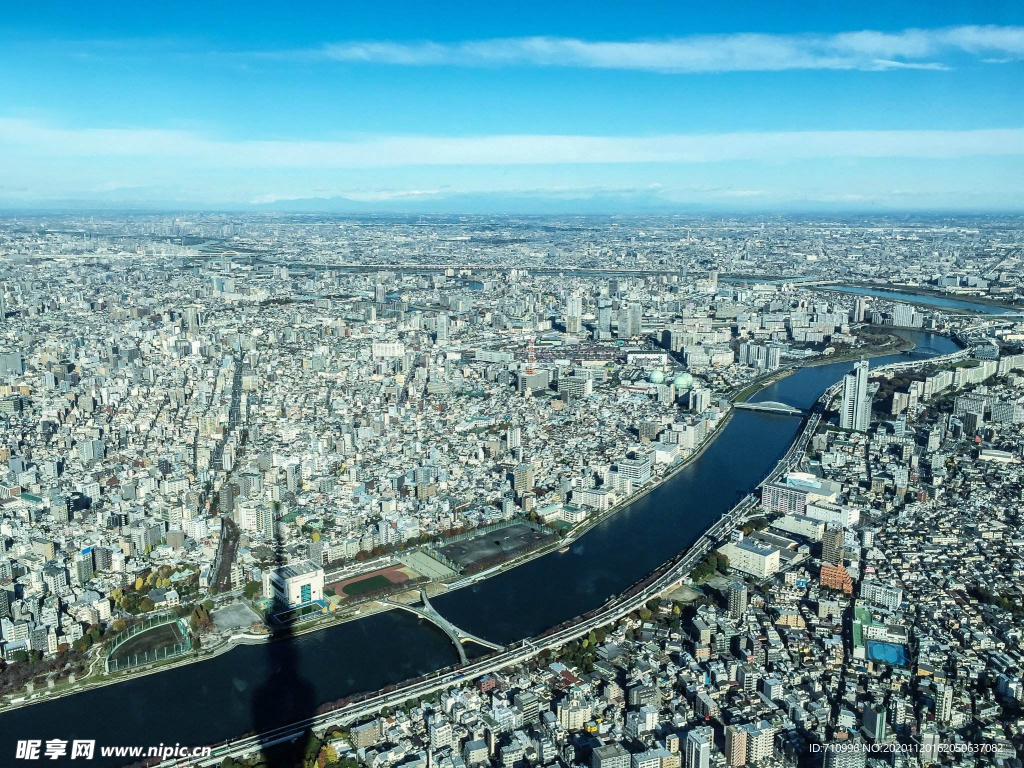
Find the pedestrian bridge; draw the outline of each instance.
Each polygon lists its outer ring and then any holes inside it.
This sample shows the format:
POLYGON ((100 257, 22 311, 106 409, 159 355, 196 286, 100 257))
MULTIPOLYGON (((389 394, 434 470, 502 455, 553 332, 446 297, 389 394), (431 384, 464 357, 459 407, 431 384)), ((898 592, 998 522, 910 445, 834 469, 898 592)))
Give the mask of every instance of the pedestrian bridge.
POLYGON ((461 663, 465 664, 469 661, 462 643, 472 642, 489 649, 497 651, 503 651, 504 647, 486 640, 462 630, 440 615, 433 607, 430 602, 425 589, 421 589, 419 594, 420 604, 411 604, 388 600, 380 600, 383 604, 408 611, 434 624, 447 634, 456 647, 461 663))
POLYGON ((802 416, 806 414, 803 410, 787 404, 775 401, 763 401, 759 402, 742 402, 736 403, 734 407, 738 409, 745 410, 767 412, 788 415, 797 415, 802 416))

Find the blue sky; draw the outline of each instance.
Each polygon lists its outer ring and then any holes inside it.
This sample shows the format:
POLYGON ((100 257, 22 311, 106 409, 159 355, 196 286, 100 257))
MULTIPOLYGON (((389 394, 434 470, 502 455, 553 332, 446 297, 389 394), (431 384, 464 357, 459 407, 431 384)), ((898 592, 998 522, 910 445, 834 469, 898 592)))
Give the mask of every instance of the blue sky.
POLYGON ((367 210, 552 209, 663 210, 1023 210, 1024 197, 1024 3, 762 3, 753 3, 203 3, 78 3, 8 6, 0 25, 0 206, 20 208, 69 204, 195 207, 266 207, 317 197, 348 201, 367 210))

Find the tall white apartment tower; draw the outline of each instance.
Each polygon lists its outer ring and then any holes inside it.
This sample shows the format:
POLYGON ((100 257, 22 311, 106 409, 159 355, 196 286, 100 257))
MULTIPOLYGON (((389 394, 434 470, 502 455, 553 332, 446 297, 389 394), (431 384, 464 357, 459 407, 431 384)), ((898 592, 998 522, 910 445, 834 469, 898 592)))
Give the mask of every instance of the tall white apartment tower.
POLYGON ((849 429, 861 432, 866 432, 870 424, 872 397, 868 387, 868 377, 869 363, 863 360, 855 364, 853 371, 845 376, 842 391, 842 402, 840 412, 840 426, 844 429, 849 429))
POLYGON ((571 296, 567 299, 566 306, 566 319, 565 324, 567 332, 573 334, 580 333, 582 326, 583 304, 582 296, 571 296))
POLYGON ((710 764, 711 751, 714 743, 712 727, 700 726, 691 730, 687 735, 685 757, 685 768, 709 768, 710 764))

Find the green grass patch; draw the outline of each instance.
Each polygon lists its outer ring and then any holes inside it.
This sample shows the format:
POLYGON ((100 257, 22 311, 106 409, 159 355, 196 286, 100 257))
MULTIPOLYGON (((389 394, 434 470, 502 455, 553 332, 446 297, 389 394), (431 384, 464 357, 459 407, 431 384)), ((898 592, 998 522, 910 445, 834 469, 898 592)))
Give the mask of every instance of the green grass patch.
POLYGON ((346 585, 341 589, 347 596, 357 596, 379 591, 394 585, 386 576, 378 574, 346 585))
POLYGON ((746 402, 749 398, 763 387, 763 383, 756 383, 746 387, 736 396, 735 401, 737 403, 741 403, 746 402))

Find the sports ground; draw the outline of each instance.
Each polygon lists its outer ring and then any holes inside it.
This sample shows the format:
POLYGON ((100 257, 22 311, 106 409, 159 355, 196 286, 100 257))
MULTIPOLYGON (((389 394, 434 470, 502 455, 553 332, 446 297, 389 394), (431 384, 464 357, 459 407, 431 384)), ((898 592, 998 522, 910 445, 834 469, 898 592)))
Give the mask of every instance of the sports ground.
POLYGON ((343 599, 357 599, 366 595, 375 594, 406 583, 422 578, 420 574, 404 564, 400 564, 357 575, 325 586, 333 590, 337 596, 343 599))
POLYGON ((185 639, 176 623, 171 623, 158 626, 143 632, 128 639, 111 655, 111 659, 118 661, 130 659, 134 656, 159 652, 161 649, 183 643, 185 639))

